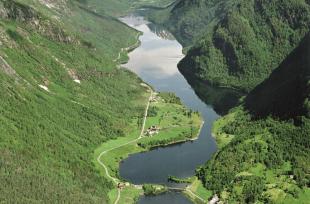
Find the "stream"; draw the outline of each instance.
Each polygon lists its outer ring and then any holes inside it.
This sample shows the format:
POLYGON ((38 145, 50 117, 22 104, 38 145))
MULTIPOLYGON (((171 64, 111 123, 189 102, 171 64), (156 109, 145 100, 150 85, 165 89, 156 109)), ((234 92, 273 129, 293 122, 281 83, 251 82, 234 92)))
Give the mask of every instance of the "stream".
MULTIPOLYGON (((214 104, 207 104, 209 99, 217 102, 221 91, 227 92, 227 90, 220 90, 216 89, 210 92, 210 88, 205 90, 208 92, 203 102, 197 95, 187 81, 179 71, 177 67, 178 62, 184 57, 181 44, 174 38, 172 34, 160 27, 146 21, 142 17, 133 15, 121 18, 122 22, 144 33, 140 37, 141 45, 129 54, 129 62, 124 66, 135 73, 158 92, 173 92, 179 97, 185 106, 195 111, 200 112, 205 122, 197 140, 169 146, 165 147, 156 148, 148 152, 139 153, 131 155, 120 164, 120 176, 125 179, 134 184, 142 184, 146 183, 161 184, 176 187, 185 184, 175 184, 168 182, 168 176, 171 175, 183 178, 193 176, 197 167, 205 163, 217 149, 216 143, 214 139, 211 135, 212 123, 221 116, 214 110, 214 104), (216 94, 216 100, 212 100, 211 92, 216 94)), ((188 204, 193 203, 181 193, 172 191, 156 196, 141 196, 138 202, 140 204, 188 204)))

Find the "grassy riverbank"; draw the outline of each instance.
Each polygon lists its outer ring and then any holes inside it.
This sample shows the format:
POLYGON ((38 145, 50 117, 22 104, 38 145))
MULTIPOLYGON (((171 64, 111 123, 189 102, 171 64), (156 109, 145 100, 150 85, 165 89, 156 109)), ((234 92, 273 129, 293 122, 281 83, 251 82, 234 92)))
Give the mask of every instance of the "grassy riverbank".
POLYGON ((198 196, 203 199, 203 200, 208 201, 208 199, 212 196, 212 192, 208 190, 205 188, 204 187, 202 183, 197 177, 194 177, 190 180, 192 180, 192 183, 188 186, 186 191, 184 191, 184 193, 192 202, 196 204, 199 204, 206 203, 197 197, 198 196), (195 194, 196 196, 192 195, 195 194), (193 193, 190 193, 191 192, 193 193))
POLYGON ((181 178, 174 176, 169 176, 168 179, 169 182, 176 183, 191 183, 195 180, 194 179, 193 177, 181 178))
POLYGON ((215 122, 214 123, 212 129, 212 135, 215 139, 218 147, 220 149, 222 148, 230 142, 234 137, 235 136, 231 134, 227 134, 223 129, 229 122, 233 121, 235 117, 236 113, 232 113, 220 118, 215 122))
MULTIPOLYGON (((117 181, 122 181, 119 177, 119 163, 131 154, 149 150, 153 147, 161 145, 165 145, 175 143, 192 139, 197 137, 202 121, 198 113, 191 112, 182 105, 179 99, 172 94, 163 93, 159 94, 153 94, 153 97, 149 98, 150 94, 151 93, 146 93, 144 99, 136 102, 147 104, 148 99, 151 99, 145 125, 145 130, 141 139, 140 136, 143 120, 143 116, 132 119, 131 124, 125 137, 120 137, 114 140, 111 140, 101 145, 94 153, 94 162, 104 177, 108 177, 96 160, 101 153, 107 151, 101 158, 101 160, 106 166, 111 177, 117 178, 117 181), (156 126, 158 129, 158 134, 154 134, 151 136, 146 133, 147 129, 152 126, 156 126)), ((143 193, 142 188, 139 186, 128 185, 121 191, 121 197, 120 204, 124 198, 126 203, 134 203, 138 196, 143 193)), ((117 198, 117 192, 114 188, 109 194, 109 199, 112 204, 117 198)))

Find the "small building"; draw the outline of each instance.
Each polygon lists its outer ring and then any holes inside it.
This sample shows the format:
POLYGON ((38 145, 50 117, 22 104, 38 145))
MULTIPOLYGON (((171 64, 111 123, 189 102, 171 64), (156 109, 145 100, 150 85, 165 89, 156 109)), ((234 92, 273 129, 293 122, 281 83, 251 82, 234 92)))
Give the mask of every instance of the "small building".
POLYGON ((220 200, 217 194, 216 193, 208 203, 209 204, 215 204, 219 203, 220 200))
POLYGON ((159 94, 155 92, 151 97, 150 100, 150 102, 158 102, 160 98, 158 95, 159 94))
POLYGON ((156 96, 152 96, 150 99, 151 102, 157 102, 157 97, 156 96))
POLYGON ((126 185, 123 183, 118 183, 117 186, 118 189, 123 189, 126 185))
POLYGON ((154 134, 158 134, 160 129, 160 128, 154 125, 152 126, 146 130, 146 131, 145 135, 148 136, 153 136, 154 134))

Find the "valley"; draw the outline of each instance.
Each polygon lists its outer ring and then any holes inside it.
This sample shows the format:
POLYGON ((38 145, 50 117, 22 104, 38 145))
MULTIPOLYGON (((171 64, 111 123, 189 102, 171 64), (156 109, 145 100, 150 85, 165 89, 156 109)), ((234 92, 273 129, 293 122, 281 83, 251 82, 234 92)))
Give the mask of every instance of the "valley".
POLYGON ((310 5, 309 0, 219 0, 0 0, 0 183, 0 203, 85 203, 138 204, 247 203, 308 204, 310 197, 310 118, 310 39, 309 35, 310 5))

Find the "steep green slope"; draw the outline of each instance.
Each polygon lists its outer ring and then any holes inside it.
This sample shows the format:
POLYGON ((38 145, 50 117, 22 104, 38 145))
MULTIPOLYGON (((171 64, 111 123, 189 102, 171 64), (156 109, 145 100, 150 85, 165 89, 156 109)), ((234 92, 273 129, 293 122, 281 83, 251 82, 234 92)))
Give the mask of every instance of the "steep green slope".
MULTIPOLYGON (((45 13, 43 15, 57 23, 61 28, 72 35, 81 39, 80 43, 87 47, 103 54, 107 61, 111 61, 111 58, 117 58, 118 54, 122 47, 126 47, 135 43, 137 33, 127 26, 120 22, 113 16, 107 15, 105 11, 96 9, 88 5, 88 2, 93 2, 92 5, 97 5, 98 8, 103 7, 109 4, 108 0, 102 1, 89 0, 87 1, 65 0, 66 1, 59 0, 55 1, 21 0, 17 0, 20 2, 30 6, 40 13, 45 13)), ((116 10, 119 7, 115 6, 116 10)))
POLYGON ((238 88, 247 91, 253 89, 257 84, 261 83, 298 44, 305 34, 309 29, 310 17, 310 9, 309 2, 304 0, 274 0, 270 1, 260 0, 231 0, 227 1, 199 0, 180 0, 175 6, 160 12, 155 12, 150 18, 162 23, 171 30, 182 43, 183 45, 191 47, 187 53, 185 58, 179 65, 180 70, 187 76, 196 77, 202 80, 206 80, 215 85, 219 85, 238 88))
POLYGON ((165 9, 148 12, 147 16, 153 21, 165 25, 185 47, 193 45, 194 42, 198 40, 202 37, 208 32, 212 31, 212 29, 216 24, 225 14, 228 8, 230 8, 231 2, 222 0, 218 1, 192 0, 177 0, 174 4, 169 7, 165 9))
POLYGON ((106 14, 112 16, 120 16, 125 15, 130 12, 133 12, 143 7, 160 8, 161 8, 169 4, 175 0, 76 0, 86 7, 91 10, 95 10, 97 13, 106 14))
POLYGON ((246 203, 260 202, 265 203, 308 203, 310 196, 310 169, 309 165, 310 161, 310 136, 309 101, 310 94, 309 90, 310 58, 310 35, 308 34, 300 44, 282 63, 271 75, 270 77, 257 87, 246 97, 243 105, 234 109, 226 116, 222 118, 215 123, 213 131, 220 148, 214 157, 204 166, 197 173, 207 189, 219 194, 221 200, 231 203, 237 202, 246 203))
POLYGON ((124 136, 129 130, 131 119, 143 116, 146 101, 145 88, 140 85, 141 81, 136 76, 129 72, 121 69, 117 69, 114 61, 122 47, 126 47, 135 42, 137 33, 121 23, 111 18, 105 18, 83 10, 73 1, 64 1, 0 0, 0 155, 0 201, 7 203, 108 203, 107 192, 113 185, 100 174, 93 163, 94 150, 105 141, 118 137, 124 136), (94 29, 96 25, 100 28, 86 34, 78 30, 83 27, 94 29), (68 22, 73 23, 72 27, 68 27, 68 22), (98 36, 104 30, 104 36, 98 36), (52 4, 41 4, 41 2, 52 4))

